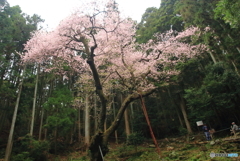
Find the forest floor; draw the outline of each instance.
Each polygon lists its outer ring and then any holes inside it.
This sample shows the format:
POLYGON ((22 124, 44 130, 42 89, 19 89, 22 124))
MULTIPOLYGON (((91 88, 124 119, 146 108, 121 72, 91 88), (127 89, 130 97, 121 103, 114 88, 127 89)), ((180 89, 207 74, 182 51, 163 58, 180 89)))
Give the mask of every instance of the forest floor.
MULTIPOLYGON (((188 142, 186 141, 186 137, 168 138, 158 140, 159 145, 160 149, 160 155, 158 154, 156 149, 152 143, 152 140, 147 140, 144 144, 137 146, 131 146, 123 144, 110 143, 109 146, 110 151, 104 158, 105 161, 156 161, 160 160, 165 161, 181 161, 179 160, 188 161, 240 161, 240 157, 210 157, 210 153, 219 153, 223 154, 232 153, 236 153, 240 156, 240 137, 234 139, 233 137, 217 138, 210 141, 204 141, 203 136, 199 135, 190 137, 188 142)), ((75 152, 67 156, 58 157, 58 159, 55 158, 54 161, 86 161, 90 160, 86 156, 86 152, 80 154, 79 152, 75 152)))
MULTIPOLYGON (((206 141, 203 134, 200 134, 188 137, 184 136, 180 137, 171 137, 159 140, 158 139, 158 143, 160 150, 160 155, 154 145, 152 140, 145 140, 143 144, 137 146, 127 145, 123 143, 117 144, 113 141, 109 143, 109 153, 104 157, 104 161, 166 161, 220 161, 240 161, 240 134, 237 138, 231 137, 216 137, 211 141, 206 141), (210 153, 218 153, 223 155, 227 154, 232 153, 239 155, 238 157, 210 157, 210 153)), ((61 155, 57 155, 47 154, 48 161, 89 161, 89 158, 87 154, 86 150, 82 151, 78 148, 73 148, 70 152, 62 153, 61 155)), ((4 160, 0 158, 0 161, 4 160)))

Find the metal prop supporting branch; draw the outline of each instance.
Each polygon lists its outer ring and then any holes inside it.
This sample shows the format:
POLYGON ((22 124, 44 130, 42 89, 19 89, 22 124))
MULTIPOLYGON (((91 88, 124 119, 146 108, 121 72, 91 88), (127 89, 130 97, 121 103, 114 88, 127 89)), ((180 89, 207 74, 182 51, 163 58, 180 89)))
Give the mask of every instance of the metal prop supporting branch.
POLYGON ((103 161, 104 161, 104 157, 100 146, 99 145, 99 150, 103 161))

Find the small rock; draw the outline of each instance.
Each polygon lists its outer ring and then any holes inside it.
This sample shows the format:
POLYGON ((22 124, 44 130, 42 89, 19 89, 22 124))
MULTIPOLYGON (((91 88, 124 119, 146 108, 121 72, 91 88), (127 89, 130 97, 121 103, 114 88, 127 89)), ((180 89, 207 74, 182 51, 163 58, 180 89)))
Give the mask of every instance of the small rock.
POLYGON ((214 141, 210 141, 210 145, 214 145, 216 143, 214 141))

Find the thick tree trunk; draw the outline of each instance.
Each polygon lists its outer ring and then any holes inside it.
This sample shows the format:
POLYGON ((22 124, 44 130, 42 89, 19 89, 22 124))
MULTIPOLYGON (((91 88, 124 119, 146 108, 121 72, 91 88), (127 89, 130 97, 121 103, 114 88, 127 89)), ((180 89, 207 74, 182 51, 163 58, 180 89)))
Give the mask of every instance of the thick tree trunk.
POLYGON ((22 90, 23 80, 23 78, 26 66, 25 66, 23 70, 22 79, 19 84, 18 91, 17 100, 15 106, 14 114, 13 115, 11 127, 10 131, 7 145, 5 155, 4 161, 9 161, 10 155, 11 155, 12 147, 13 139, 12 141, 13 137, 14 129, 17 116, 18 109, 19 105, 20 98, 22 90))
MULTIPOLYGON (((123 118, 124 112, 125 110, 131 102, 135 100, 140 98, 140 96, 138 93, 134 93, 132 94, 131 94, 124 99, 118 112, 115 119, 107 130, 103 132, 100 130, 92 137, 91 142, 89 147, 90 153, 91 161, 103 161, 103 158, 107 153, 109 151, 107 146, 109 137, 118 127, 122 118, 123 118)), ((156 90, 152 89, 143 93, 142 92, 142 96, 147 96, 151 94, 156 90)))

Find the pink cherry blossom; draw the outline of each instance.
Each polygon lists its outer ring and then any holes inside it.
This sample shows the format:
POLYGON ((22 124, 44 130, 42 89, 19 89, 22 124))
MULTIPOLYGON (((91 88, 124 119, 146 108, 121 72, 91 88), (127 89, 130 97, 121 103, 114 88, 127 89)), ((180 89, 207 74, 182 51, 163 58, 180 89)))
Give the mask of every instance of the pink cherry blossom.
POLYGON ((184 39, 193 35, 198 36, 196 32, 200 29, 192 27, 182 32, 169 31, 163 34, 155 34, 155 40, 149 40, 149 42, 144 44, 139 44, 135 43, 135 37, 136 26, 135 22, 130 19, 123 19, 117 9, 117 5, 112 0, 104 5, 95 1, 89 9, 89 5, 83 6, 75 11, 72 15, 63 20, 55 30, 51 32, 38 31, 33 33, 32 37, 25 46, 26 53, 23 57, 23 61, 28 62, 28 61, 46 64, 45 71, 57 70, 61 71, 63 65, 70 66, 74 71, 81 73, 83 79, 91 79, 91 77, 86 76, 93 72, 87 62, 93 61, 99 75, 103 87, 110 88, 109 84, 115 79, 123 89, 138 89, 145 90, 151 88, 155 88, 153 84, 152 80, 161 81, 168 81, 172 75, 179 74, 173 67, 179 62, 183 62, 200 54, 207 49, 204 45, 192 45, 184 41, 184 39), (160 64, 163 69, 158 69, 160 64))

